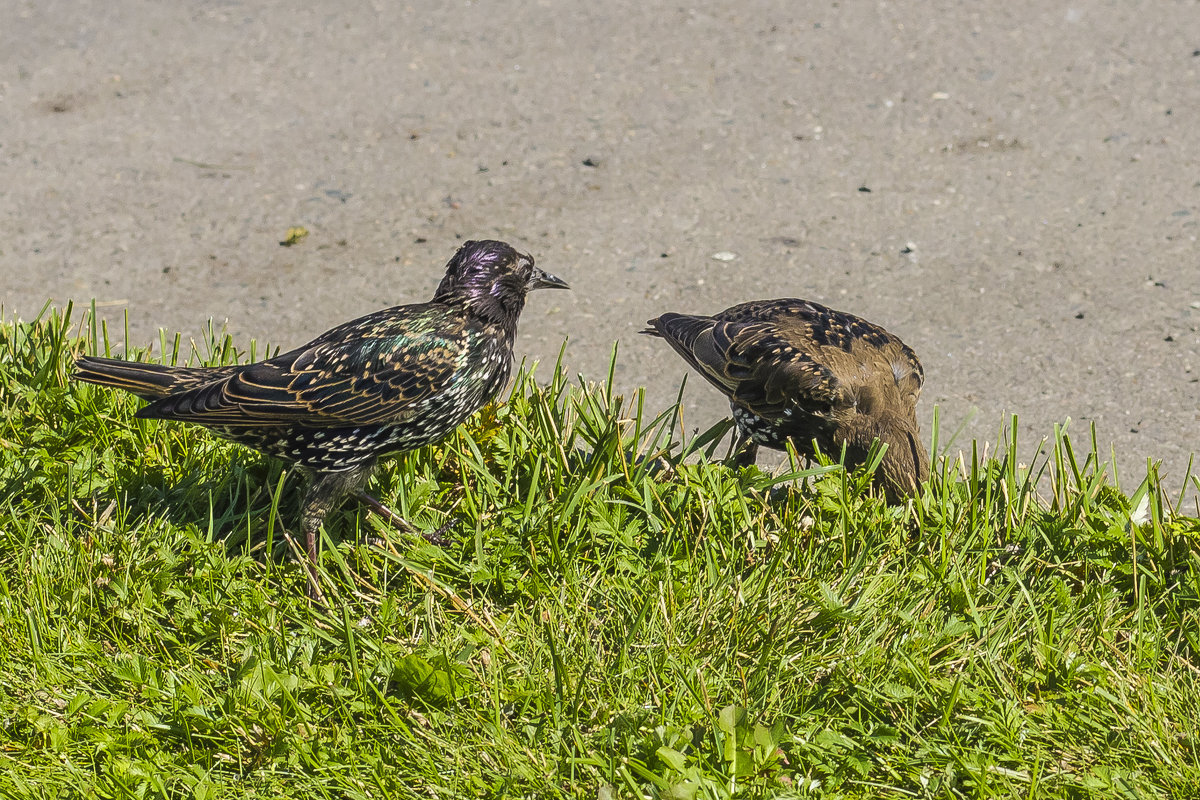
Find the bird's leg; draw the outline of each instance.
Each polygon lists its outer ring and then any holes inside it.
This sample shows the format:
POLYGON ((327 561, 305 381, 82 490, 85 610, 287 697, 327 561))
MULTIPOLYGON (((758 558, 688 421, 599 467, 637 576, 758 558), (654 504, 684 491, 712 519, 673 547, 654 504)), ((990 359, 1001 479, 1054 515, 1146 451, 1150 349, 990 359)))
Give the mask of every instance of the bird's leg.
POLYGON ((758 446, 749 435, 741 426, 736 425, 733 446, 733 464, 740 468, 746 467, 756 464, 758 446))
POLYGON ((435 545, 444 547, 450 542, 443 536, 450 525, 450 521, 432 533, 420 531, 404 518, 372 496, 360 489, 353 492, 353 496, 383 518, 396 529, 405 533, 420 533, 423 538, 435 545))
POLYGON ((363 490, 359 489, 353 492, 353 496, 385 520, 399 531, 407 533, 416 533, 417 529, 403 517, 363 490))
POLYGON ((305 537, 305 545, 309 561, 307 566, 308 576, 308 596, 318 602, 323 599, 317 577, 318 551, 319 531, 329 511, 348 493, 359 493, 359 488, 369 475, 374 466, 373 460, 349 470, 336 472, 313 472, 310 484, 302 502, 301 518, 305 537))

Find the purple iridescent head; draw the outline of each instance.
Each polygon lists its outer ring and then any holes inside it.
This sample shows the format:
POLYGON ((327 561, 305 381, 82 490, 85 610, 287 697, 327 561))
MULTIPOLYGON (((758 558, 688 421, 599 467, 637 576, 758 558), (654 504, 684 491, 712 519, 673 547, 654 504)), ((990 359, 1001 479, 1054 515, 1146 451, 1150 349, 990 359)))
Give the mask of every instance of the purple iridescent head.
POLYGON ((536 267, 530 255, 520 253, 507 243, 491 240, 465 242, 448 263, 445 276, 439 285, 434 297, 435 302, 463 302, 475 313, 495 322, 510 321, 514 325, 523 308, 527 292, 542 288, 569 288, 566 282, 536 267))

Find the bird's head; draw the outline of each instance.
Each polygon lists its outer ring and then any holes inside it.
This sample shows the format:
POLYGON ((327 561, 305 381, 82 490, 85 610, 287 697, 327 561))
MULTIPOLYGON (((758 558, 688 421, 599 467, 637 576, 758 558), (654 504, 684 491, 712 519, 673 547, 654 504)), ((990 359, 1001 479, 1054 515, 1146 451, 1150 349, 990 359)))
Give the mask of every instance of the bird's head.
POLYGON ((898 502, 917 493, 920 485, 929 477, 929 457, 920 437, 915 419, 898 416, 882 419, 874 432, 880 442, 887 444, 887 449, 875 474, 875 482, 884 492, 889 502, 898 502))
POLYGON ((466 241, 447 264, 446 273, 434 296, 434 301, 463 303, 473 313, 494 323, 515 326, 529 291, 544 288, 570 288, 565 281, 536 267, 530 255, 520 253, 507 243, 496 241, 466 241))

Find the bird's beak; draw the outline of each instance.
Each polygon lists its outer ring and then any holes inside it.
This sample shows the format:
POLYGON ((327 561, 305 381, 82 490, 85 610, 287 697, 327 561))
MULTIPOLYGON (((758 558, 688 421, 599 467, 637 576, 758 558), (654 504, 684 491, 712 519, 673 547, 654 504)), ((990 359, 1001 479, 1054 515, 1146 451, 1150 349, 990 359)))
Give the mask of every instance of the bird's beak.
POLYGON ((531 291, 537 289, 549 288, 566 289, 570 288, 568 284, 560 278, 535 267, 527 283, 527 290, 531 291))

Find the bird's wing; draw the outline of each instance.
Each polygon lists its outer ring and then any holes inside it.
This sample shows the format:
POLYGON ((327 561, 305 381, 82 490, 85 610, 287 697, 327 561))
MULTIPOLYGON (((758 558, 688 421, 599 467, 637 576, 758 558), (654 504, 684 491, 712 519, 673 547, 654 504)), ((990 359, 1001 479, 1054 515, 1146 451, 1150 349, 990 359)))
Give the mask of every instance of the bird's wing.
POLYGON ((774 322, 753 322, 669 313, 650 321, 647 332, 665 339, 691 366, 734 401, 767 418, 779 418, 790 405, 819 413, 846 402, 844 389, 832 371, 781 332, 774 322))
POLYGON ((738 380, 731 398, 766 419, 780 419, 789 409, 822 415, 852 403, 845 384, 807 341, 798 342, 773 323, 720 322, 714 327, 713 338, 726 363, 725 372, 738 380))
POLYGON ((405 419, 417 404, 444 390, 462 367, 469 346, 465 334, 450 316, 429 305, 392 308, 339 326, 305 346, 269 360, 248 365, 225 380, 166 397, 142 409, 138 416, 188 421, 207 425, 237 427, 299 424, 315 427, 366 425, 405 419))
POLYGON ((890 370, 898 392, 911 411, 915 408, 924 380, 924 373, 916 353, 896 336, 883 328, 857 316, 829 308, 816 302, 793 298, 775 300, 753 301, 732 307, 718 314, 718 319, 733 322, 766 321, 773 323, 785 345, 797 346, 828 367, 853 382, 851 375, 863 373, 853 367, 858 364, 871 365, 867 372, 884 374, 890 370))

